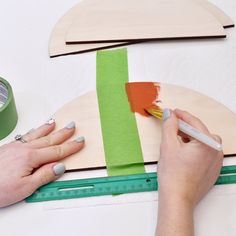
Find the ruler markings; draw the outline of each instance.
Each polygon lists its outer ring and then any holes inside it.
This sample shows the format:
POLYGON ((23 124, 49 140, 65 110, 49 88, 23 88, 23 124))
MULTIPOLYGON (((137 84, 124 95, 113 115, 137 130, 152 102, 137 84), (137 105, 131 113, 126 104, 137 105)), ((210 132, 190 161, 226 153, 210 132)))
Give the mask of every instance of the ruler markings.
MULTIPOLYGON (((151 173, 138 174, 132 175, 107 177, 86 179, 75 180, 59 181, 48 184, 38 189, 36 192, 26 199, 26 202, 38 202, 43 201, 58 200, 87 197, 108 195, 139 192, 155 191, 158 189, 157 176, 156 172, 151 173)), ((224 166, 221 170, 221 174, 217 180, 215 184, 219 185, 226 184, 231 184, 236 183, 236 166, 224 166), (235 175, 232 174, 235 173, 235 175)))

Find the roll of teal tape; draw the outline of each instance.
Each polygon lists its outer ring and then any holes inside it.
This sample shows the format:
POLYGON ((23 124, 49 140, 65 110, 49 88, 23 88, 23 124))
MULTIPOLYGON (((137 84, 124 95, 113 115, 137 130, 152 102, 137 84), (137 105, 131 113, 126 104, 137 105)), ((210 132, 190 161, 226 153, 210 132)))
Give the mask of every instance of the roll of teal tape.
POLYGON ((8 136, 15 127, 17 123, 18 117, 13 94, 12 89, 9 83, 4 79, 0 77, 0 140, 8 136))

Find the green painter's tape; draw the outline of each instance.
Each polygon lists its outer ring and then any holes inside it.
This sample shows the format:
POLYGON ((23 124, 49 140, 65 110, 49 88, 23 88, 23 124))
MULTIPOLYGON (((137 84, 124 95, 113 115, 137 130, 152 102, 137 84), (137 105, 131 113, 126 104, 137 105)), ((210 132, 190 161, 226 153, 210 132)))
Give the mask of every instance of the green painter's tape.
POLYGON ((0 140, 4 138, 8 135, 10 134, 10 133, 15 127, 17 123, 18 117, 17 113, 14 99, 12 89, 10 85, 7 81, 0 77, 0 140))
POLYGON ((109 176, 120 175, 137 174, 145 172, 141 147, 138 132, 135 116, 131 111, 125 89, 125 83, 128 82, 128 70, 127 49, 117 49, 119 50, 97 51, 97 92, 99 107, 101 124, 103 139, 106 162, 108 173, 109 176))

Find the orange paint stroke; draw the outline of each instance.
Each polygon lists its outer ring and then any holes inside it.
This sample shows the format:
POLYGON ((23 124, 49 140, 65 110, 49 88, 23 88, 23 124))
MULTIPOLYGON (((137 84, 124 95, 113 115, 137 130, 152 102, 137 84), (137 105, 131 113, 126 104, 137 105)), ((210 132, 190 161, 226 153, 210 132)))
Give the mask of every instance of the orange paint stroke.
POLYGON ((126 91, 131 108, 131 112, 136 112, 144 116, 150 116, 150 115, 145 109, 145 108, 153 106, 153 104, 155 104, 158 99, 160 90, 160 84, 155 82, 134 82, 130 83, 126 83, 126 91))

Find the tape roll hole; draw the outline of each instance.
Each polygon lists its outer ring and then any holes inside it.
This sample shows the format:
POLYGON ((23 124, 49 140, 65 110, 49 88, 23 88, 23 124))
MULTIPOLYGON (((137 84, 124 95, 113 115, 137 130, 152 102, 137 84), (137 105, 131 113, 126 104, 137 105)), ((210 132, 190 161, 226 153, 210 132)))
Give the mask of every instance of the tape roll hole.
POLYGON ((7 88, 4 83, 0 82, 0 108, 7 102, 8 98, 8 92, 7 88))

